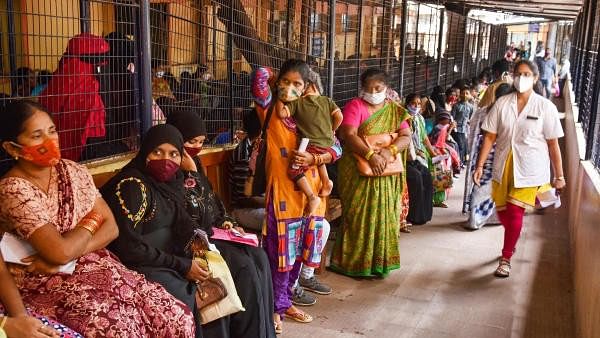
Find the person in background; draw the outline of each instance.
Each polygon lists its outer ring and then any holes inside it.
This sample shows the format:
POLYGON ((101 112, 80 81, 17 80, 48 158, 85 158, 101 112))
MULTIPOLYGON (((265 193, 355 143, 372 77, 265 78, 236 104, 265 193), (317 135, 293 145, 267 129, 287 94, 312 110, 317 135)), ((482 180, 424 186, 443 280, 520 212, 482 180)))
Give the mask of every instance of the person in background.
POLYGON ((423 116, 425 123, 425 127, 426 135, 430 134, 433 128, 435 120, 436 105, 432 99, 426 96, 421 96, 421 115, 423 116))
POLYGON ((453 86, 454 87, 448 88, 445 93, 446 97, 446 102, 450 107, 450 111, 454 106, 455 104, 459 102, 460 96, 460 87, 457 87, 453 86))
MULTIPOLYGON (((452 146, 448 144, 449 135, 454 127, 451 114, 446 111, 440 111, 436 116, 436 124, 429 136, 430 143, 437 149, 438 153, 443 155, 447 154, 448 155, 437 163, 433 163, 432 165, 437 167, 437 169, 448 171, 456 170, 457 166, 460 162, 458 153, 452 146)), ((451 188, 441 191, 435 191, 433 195, 433 207, 448 208, 445 202, 448 197, 451 188)))
POLYGON ((531 41, 527 41, 527 45, 524 50, 522 54, 522 59, 525 60, 529 60, 531 59, 532 45, 531 41))
POLYGON ((3 288, 0 288, 0 337, 23 338, 42 338, 46 337, 59 338, 84 338, 80 335, 67 327, 45 317, 34 315, 30 315, 22 301, 21 297, 12 277, 6 266, 1 253, 0 256, 0 284, 3 288))
POLYGON ((246 191, 246 187, 249 177, 251 176, 250 163, 253 148, 261 132, 261 128, 260 121, 255 110, 251 110, 244 114, 242 122, 242 128, 245 133, 244 137, 240 141, 237 147, 232 152, 229 164, 230 199, 232 209, 231 214, 238 223, 245 227, 258 232, 262 230, 265 214, 265 201, 264 196, 247 196, 246 191))
POLYGON ((36 82, 35 73, 28 67, 21 67, 16 70, 16 82, 17 86, 16 95, 18 97, 29 97, 31 94, 31 90, 36 86, 36 82))
POLYGON ((403 182, 401 175, 380 176, 389 161, 396 155, 408 148, 410 141, 409 113, 396 103, 386 99, 386 91, 389 84, 387 75, 382 69, 370 68, 361 74, 361 96, 349 101, 343 109, 344 118, 339 134, 344 146, 343 154, 338 164, 339 177, 338 182, 342 208, 341 228, 336 237, 332 258, 331 269, 345 275, 357 277, 386 277, 391 271, 400 268, 398 240, 403 182), (399 132, 394 144, 376 153, 365 143, 363 136, 399 132), (376 176, 360 176, 354 154, 365 157, 376 176))
POLYGON ((536 64, 529 61, 521 61, 514 66, 514 85, 516 92, 500 98, 490 110, 481 127, 486 132, 473 175, 474 184, 480 185, 483 175, 483 169, 494 144, 496 144, 492 173, 492 195, 498 212, 498 216, 505 229, 502 255, 494 275, 498 277, 509 277, 511 268, 511 260, 521 233, 525 209, 534 206, 537 193, 542 189, 547 189, 550 184, 559 192, 566 187, 558 138, 564 135, 556 106, 552 102, 533 92, 533 85, 540 76, 536 64), (550 167, 555 176, 551 180, 550 167))
POLYGON ((58 69, 53 76, 47 87, 39 96, 39 102, 46 107, 56 121, 59 134, 63 157, 70 160, 79 161, 89 140, 93 138, 103 138, 106 134, 105 122, 106 114, 105 107, 100 92, 100 84, 96 77, 97 68, 105 64, 107 54, 111 48, 104 38, 88 33, 82 33, 70 39, 65 52, 59 63, 58 69))
POLYGON ((504 83, 512 84, 512 80, 509 74, 510 67, 510 63, 503 59, 500 59, 493 64, 492 68, 495 80, 491 85, 489 85, 479 103, 478 107, 483 108, 491 106, 495 100, 495 91, 497 87, 504 83))
MULTIPOLYGON (((484 165, 483 174, 478 186, 472 182, 472 175, 479 152, 483 142, 484 134, 480 128, 490 108, 485 108, 479 108, 472 117, 470 122, 469 143, 470 155, 473 160, 469 163, 465 176, 465 192, 463 198, 463 214, 468 214, 468 219, 464 226, 468 230, 478 230, 486 224, 498 224, 499 222, 495 216, 495 207, 494 202, 491 196, 492 181, 491 180, 492 166, 494 158, 495 144, 492 148, 484 165)), ((497 99, 512 92, 512 86, 506 83, 500 85, 496 90, 496 99, 497 99)))
POLYGON ((440 86, 435 86, 432 91, 430 98, 432 102, 433 102, 435 106, 435 110, 434 113, 436 113, 440 110, 447 109, 445 110, 449 110, 452 108, 448 107, 447 107, 445 94, 443 88, 440 86))
POLYGON ((565 89, 565 85, 566 81, 570 79, 570 62, 568 56, 563 56, 558 77, 558 84, 560 93, 559 97, 563 98, 563 93, 565 89))
POLYGON ((43 70, 38 72, 37 79, 37 85, 33 88, 31 92, 31 96, 34 97, 39 96, 47 86, 52 76, 52 73, 48 70, 43 70))
POLYGON ((40 105, 32 101, 18 100, 8 106, 0 115, 0 135, 3 149, 15 160, 12 167, 0 180, 0 226, 2 232, 8 232, 31 245, 37 253, 22 260, 30 265, 12 265, 11 270, 24 301, 33 311, 57 320, 88 337, 193 337, 194 326, 193 317, 189 309, 170 295, 158 284, 149 282, 141 275, 126 268, 106 247, 118 234, 118 227, 110 209, 96 188, 91 176, 83 165, 61 158, 57 130, 48 112, 40 105), (75 264, 72 274, 60 272, 61 265, 75 264))
POLYGON ((557 66, 556 59, 552 56, 550 48, 546 48, 545 53, 543 58, 538 58, 538 64, 540 75, 539 80, 543 86, 545 91, 544 95, 546 98, 550 98, 552 94, 552 87, 556 80, 557 70, 557 66))
POLYGON ((106 61, 106 65, 100 68, 100 72, 97 76, 100 84, 100 95, 105 108, 105 123, 106 135, 101 138, 91 138, 87 143, 80 160, 99 158, 127 152, 134 148, 129 145, 136 145, 138 131, 137 124, 135 81, 135 43, 124 34, 119 32, 112 32, 104 37, 109 45, 106 61))
POLYGON ((467 138, 469 126, 469 121, 473 113, 474 109, 473 105, 469 101, 471 97, 469 87, 466 86, 460 89, 460 101, 452 107, 452 115, 456 123, 456 128, 453 137, 458 144, 461 163, 465 164, 467 160, 468 149, 467 138))
POLYGON ((431 144, 427 135, 424 118, 421 114, 422 108, 422 101, 419 95, 413 93, 406 96, 406 106, 411 116, 412 132, 412 142, 408 156, 406 171, 408 192, 409 194, 409 209, 407 217, 407 221, 415 225, 421 225, 430 221, 432 217, 433 201, 433 195, 432 178, 429 169, 429 165, 431 161, 431 157, 440 154, 431 144))

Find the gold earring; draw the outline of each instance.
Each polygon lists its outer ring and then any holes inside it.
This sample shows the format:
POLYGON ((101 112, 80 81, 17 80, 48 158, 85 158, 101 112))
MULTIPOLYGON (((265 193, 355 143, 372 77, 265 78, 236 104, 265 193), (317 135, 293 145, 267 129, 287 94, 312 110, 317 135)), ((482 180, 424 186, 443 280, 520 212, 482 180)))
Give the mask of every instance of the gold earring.
POLYGON ((17 156, 14 157, 15 161, 18 161, 19 157, 17 156))

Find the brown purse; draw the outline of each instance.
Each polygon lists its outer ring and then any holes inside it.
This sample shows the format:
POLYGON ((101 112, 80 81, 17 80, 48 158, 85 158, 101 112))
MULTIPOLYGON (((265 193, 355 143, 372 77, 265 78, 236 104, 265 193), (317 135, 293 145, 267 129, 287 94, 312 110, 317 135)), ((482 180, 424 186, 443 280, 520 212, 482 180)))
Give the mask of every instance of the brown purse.
MULTIPOLYGON (((384 134, 380 134, 365 136, 362 137, 368 147, 377 153, 379 153, 381 149, 386 148, 395 142, 398 137, 398 133, 388 133, 384 134)), ((396 175, 404 172, 404 167, 401 153, 397 153, 392 162, 388 162, 384 171, 380 176, 387 176, 396 175)), ((361 176, 378 176, 373 173, 373 171, 368 161, 361 155, 354 153, 353 154, 357 161, 357 170, 361 176)))
POLYGON ((187 249, 192 252, 194 259, 199 262, 203 269, 209 271, 210 275, 206 280, 197 282, 197 287, 195 295, 197 311, 199 311, 208 306, 227 297, 228 293, 224 284, 220 278, 216 278, 212 276, 206 255, 206 251, 208 250, 208 238, 206 233, 202 230, 196 229, 190 242, 187 246, 187 249))
POLYGON ((209 278, 201 282, 197 283, 197 288, 195 296, 196 300, 196 306, 198 310, 202 310, 205 307, 225 298, 227 295, 227 291, 225 286, 220 278, 209 277, 209 278))

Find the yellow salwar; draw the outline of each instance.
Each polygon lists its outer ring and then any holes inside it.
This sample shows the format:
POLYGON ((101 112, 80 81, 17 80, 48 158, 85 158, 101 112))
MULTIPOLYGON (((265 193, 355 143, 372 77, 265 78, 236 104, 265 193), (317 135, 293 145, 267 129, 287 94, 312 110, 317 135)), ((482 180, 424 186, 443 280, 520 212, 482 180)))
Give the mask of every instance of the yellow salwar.
POLYGON ((516 188, 514 184, 513 161, 513 156, 512 151, 510 151, 506 160, 501 182, 492 181, 492 197, 496 205, 496 209, 499 211, 506 209, 507 202, 525 209, 535 207, 536 197, 538 192, 542 192, 551 188, 551 184, 547 183, 541 186, 516 188))

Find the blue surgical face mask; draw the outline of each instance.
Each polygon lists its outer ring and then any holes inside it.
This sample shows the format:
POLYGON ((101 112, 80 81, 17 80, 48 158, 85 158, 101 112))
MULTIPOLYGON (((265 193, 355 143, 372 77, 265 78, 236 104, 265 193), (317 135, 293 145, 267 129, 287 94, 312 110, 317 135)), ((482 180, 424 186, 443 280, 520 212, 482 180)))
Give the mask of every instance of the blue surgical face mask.
POLYGON ((407 108, 410 114, 413 115, 419 114, 421 109, 420 107, 414 107, 409 105, 407 108))

